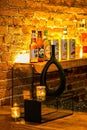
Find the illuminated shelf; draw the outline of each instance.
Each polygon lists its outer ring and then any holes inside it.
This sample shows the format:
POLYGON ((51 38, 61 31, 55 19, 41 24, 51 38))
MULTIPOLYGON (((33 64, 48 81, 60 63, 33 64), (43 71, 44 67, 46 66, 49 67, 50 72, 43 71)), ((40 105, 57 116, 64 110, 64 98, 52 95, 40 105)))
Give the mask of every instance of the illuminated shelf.
MULTIPOLYGON (((87 65, 87 58, 84 58, 80 59, 76 59, 64 61, 59 61, 59 62, 63 68, 64 69, 66 69, 76 67, 83 66, 87 65)), ((34 63, 34 66, 35 72, 40 73, 41 73, 47 61, 42 62, 34 63)), ((49 68, 48 71, 50 72, 58 70, 53 63, 49 68)))

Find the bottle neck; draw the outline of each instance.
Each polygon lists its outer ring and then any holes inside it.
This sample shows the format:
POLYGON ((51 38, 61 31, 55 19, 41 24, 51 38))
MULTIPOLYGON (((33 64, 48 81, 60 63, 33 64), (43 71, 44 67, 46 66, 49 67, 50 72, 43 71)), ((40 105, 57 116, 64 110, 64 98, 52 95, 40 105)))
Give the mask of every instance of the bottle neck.
POLYGON ((67 28, 68 27, 64 26, 63 33, 63 35, 67 35, 67 28))
POLYGON ((31 38, 31 42, 36 42, 36 38, 31 38))
POLYGON ((55 45, 51 45, 52 47, 52 53, 51 57, 55 57, 55 45))
POLYGON ((48 39, 48 36, 46 35, 44 35, 44 39, 48 39))
POLYGON ((45 30, 44 33, 44 39, 47 39, 48 37, 48 30, 45 30))
POLYGON ((63 35, 67 35, 67 30, 64 30, 63 33, 63 35))
POLYGON ((36 33, 33 29, 31 37, 31 42, 36 42, 36 33))
POLYGON ((42 38, 42 32, 40 31, 38 31, 38 38, 42 38))

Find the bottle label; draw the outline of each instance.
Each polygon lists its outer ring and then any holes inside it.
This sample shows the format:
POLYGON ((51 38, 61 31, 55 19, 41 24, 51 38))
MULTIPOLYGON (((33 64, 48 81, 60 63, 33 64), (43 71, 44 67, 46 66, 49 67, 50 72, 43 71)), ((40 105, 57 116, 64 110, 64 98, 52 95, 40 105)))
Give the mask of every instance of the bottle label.
POLYGON ((83 46, 83 53, 87 53, 87 46, 83 46))
POLYGON ((51 55, 51 41, 49 40, 44 40, 44 50, 45 60, 49 60, 51 55))
POLYGON ((34 33, 32 33, 32 38, 36 38, 36 34, 34 33))
POLYGON ((63 60, 67 60, 67 39, 62 39, 61 42, 61 59, 63 60))
POLYGON ((38 57, 38 49, 32 49, 31 52, 31 59, 39 58, 38 57))
POLYGON ((81 36, 82 45, 83 45, 87 44, 87 33, 82 33, 81 36))
POLYGON ((69 42, 69 58, 75 58, 75 39, 70 39, 69 42))
POLYGON ((83 57, 87 57, 87 33, 85 32, 81 34, 81 40, 83 48, 83 57))
POLYGON ((44 46, 40 47, 38 49, 38 58, 44 58, 44 46))

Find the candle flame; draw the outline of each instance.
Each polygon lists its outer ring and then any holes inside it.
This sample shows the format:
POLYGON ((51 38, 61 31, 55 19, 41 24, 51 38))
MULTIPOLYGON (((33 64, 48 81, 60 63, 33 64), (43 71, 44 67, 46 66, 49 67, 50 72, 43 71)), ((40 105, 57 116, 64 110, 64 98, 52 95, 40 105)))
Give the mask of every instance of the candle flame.
POLYGON ((14 111, 14 116, 17 117, 18 116, 17 111, 14 111))

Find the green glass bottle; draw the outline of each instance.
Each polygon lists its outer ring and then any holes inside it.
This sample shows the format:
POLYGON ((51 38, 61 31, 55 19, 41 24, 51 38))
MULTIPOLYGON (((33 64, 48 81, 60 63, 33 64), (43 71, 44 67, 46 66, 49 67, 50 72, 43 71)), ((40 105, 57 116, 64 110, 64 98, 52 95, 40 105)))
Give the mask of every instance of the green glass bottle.
POLYGON ((48 30, 44 30, 43 43, 44 41, 44 60, 49 60, 51 56, 51 43, 49 39, 48 38, 48 30))

